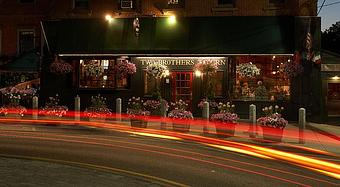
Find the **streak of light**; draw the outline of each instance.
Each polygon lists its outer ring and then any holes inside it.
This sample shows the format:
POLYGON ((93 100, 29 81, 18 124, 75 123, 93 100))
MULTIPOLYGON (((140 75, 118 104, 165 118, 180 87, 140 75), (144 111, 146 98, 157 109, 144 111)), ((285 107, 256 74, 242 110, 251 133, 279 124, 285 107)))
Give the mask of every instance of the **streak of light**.
MULTIPOLYGON (((79 136, 75 136, 59 134, 54 134, 50 133, 47 135, 53 135, 59 137, 57 138, 62 138, 62 137, 74 139, 78 138, 89 140, 91 141, 96 140, 103 140, 111 142, 126 144, 137 145, 137 146, 147 148, 145 147, 153 148, 157 148, 157 150, 162 150, 160 149, 169 150, 178 153, 187 153, 199 156, 207 157, 216 159, 221 160, 228 161, 245 165, 252 166, 278 172, 296 176, 304 178, 334 185, 336 185, 336 184, 325 180, 314 178, 316 177, 310 177, 278 169, 267 167, 260 165, 252 163, 249 163, 241 161, 216 156, 203 154, 184 150, 177 149, 158 146, 145 144, 128 142, 124 141, 120 141, 109 139, 98 138, 94 138, 79 136)), ((24 134, 36 134, 38 133, 26 132, 16 132, 15 133, 24 134)), ((10 136, 10 133, 14 133, 14 132, 10 131, 5 131, 8 133, 1 135, 4 136, 10 136)), ((31 137, 34 139, 39 139, 39 137, 33 136, 31 137)), ((303 166, 299 165, 305 168, 310 169, 310 167, 303 166)), ((20 135, 17 137, 27 137, 25 136, 20 136, 20 135)), ((43 138, 41 139, 46 139, 51 140, 48 138, 43 138)), ((60 141, 64 141, 63 139, 60 141)), ((58 140, 60 139, 55 139, 58 140)), ((331 176, 333 175, 328 175, 331 176)))
MULTIPOLYGON (((276 150, 253 145, 249 144, 239 143, 221 140, 212 139, 212 138, 201 137, 193 135, 177 133, 177 134, 173 133, 171 134, 179 138, 194 140, 205 143, 218 143, 223 144, 227 143, 230 145, 235 145, 248 147, 252 148, 256 151, 267 156, 286 161, 293 163, 300 164, 306 166, 312 167, 316 169, 319 169, 324 170, 329 172, 340 173, 339 169, 340 165, 320 160, 294 154, 276 150)), ((99 126, 105 127, 104 126, 112 128, 112 124, 107 125, 99 123, 95 122, 76 122, 79 123, 91 124, 94 126, 99 126)), ((50 121, 55 122, 55 120, 36 120, 37 122, 41 121, 52 122, 50 121)), ((18 120, 21 121, 25 121, 32 122, 32 120, 18 120)), ((62 123, 68 122, 68 121, 62 121, 62 123)), ((114 126, 119 128, 119 125, 114 126)), ((69 122, 70 123, 75 123, 73 122, 69 122)), ((156 132, 160 132, 161 131, 156 131, 156 132)), ((8 120, 10 119, 6 119, 4 120, 8 120)), ((151 130, 153 131, 155 132, 155 130, 151 130)))
POLYGON ((176 140, 183 140, 180 138, 170 136, 162 135, 147 133, 139 132, 127 131, 125 132, 137 135, 152 137, 167 139, 176 140))
POLYGON ((204 144, 206 145, 220 149, 226 150, 229 151, 236 152, 249 155, 262 158, 265 159, 273 159, 273 158, 260 154, 253 152, 242 149, 231 147, 219 145, 208 144, 204 144))
POLYGON ((270 155, 275 157, 273 158, 279 158, 283 160, 287 160, 288 161, 306 166, 312 167, 316 169, 326 170, 326 171, 330 172, 334 172, 338 174, 340 174, 340 165, 338 164, 333 163, 316 159, 303 156, 297 154, 289 153, 272 149, 267 148, 258 146, 249 145, 247 146, 261 151, 260 152, 262 153, 270 156, 270 155))
POLYGON ((259 175, 273 179, 274 179, 301 186, 309 187, 310 186, 299 182, 284 178, 275 176, 268 174, 247 169, 228 165, 211 161, 199 159, 194 157, 189 156, 185 156, 171 153, 168 153, 160 151, 151 150, 147 150, 144 148, 138 148, 119 145, 115 145, 102 143, 89 142, 76 140, 68 140, 57 138, 45 138, 39 137, 41 138, 35 137, 19 136, 15 136, 13 137, 27 138, 43 140, 47 140, 51 141, 54 140, 72 143, 79 143, 92 145, 96 145, 110 147, 117 147, 127 149, 137 150, 137 151, 154 153, 162 155, 170 156, 179 158, 183 158, 185 159, 212 165, 218 166, 223 168, 227 168, 237 170, 243 172, 259 175))

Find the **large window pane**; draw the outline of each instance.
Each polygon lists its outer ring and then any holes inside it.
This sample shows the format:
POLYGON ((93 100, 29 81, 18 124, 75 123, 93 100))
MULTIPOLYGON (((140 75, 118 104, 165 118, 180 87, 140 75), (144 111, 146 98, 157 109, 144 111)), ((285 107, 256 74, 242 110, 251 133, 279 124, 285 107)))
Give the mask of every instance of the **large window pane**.
POLYGON ((29 51, 32 51, 30 50, 34 49, 34 31, 19 31, 19 50, 19 54, 29 51))
POLYGON ((290 87, 290 82, 288 78, 282 70, 283 65, 290 60, 288 56, 280 56, 276 57, 270 56, 251 56, 253 57, 245 56, 241 56, 236 58, 236 65, 244 64, 248 64, 250 62, 260 69, 260 74, 253 76, 243 76, 239 73, 236 73, 236 79, 234 83, 234 94, 233 98, 241 100, 263 100, 261 101, 270 100, 284 100, 289 99, 290 87))
POLYGON ((79 87, 82 88, 115 88, 115 83, 114 64, 114 60, 80 60, 80 83, 79 87))
POLYGON ((149 75, 148 75, 146 71, 143 72, 144 82, 144 95, 152 95, 155 90, 156 82, 155 78, 154 78, 149 75))

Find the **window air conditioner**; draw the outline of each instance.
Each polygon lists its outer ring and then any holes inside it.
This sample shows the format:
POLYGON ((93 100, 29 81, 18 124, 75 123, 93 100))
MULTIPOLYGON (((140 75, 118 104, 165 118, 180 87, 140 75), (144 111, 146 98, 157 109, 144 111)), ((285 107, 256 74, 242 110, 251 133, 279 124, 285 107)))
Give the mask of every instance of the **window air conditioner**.
POLYGON ((121 0, 121 8, 124 9, 129 9, 133 8, 133 1, 131 0, 121 0))

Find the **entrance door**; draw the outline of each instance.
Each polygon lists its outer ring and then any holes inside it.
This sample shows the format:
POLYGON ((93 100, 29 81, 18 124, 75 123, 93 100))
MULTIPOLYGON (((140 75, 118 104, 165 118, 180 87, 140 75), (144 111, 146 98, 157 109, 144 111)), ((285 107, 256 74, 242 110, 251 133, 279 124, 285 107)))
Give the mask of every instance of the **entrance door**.
POLYGON ((340 83, 328 83, 328 87, 327 102, 328 116, 340 116, 340 83))
POLYGON ((192 87, 193 73, 191 72, 172 72, 172 100, 175 101, 182 100, 188 103, 188 109, 190 109, 191 111, 192 97, 192 87))

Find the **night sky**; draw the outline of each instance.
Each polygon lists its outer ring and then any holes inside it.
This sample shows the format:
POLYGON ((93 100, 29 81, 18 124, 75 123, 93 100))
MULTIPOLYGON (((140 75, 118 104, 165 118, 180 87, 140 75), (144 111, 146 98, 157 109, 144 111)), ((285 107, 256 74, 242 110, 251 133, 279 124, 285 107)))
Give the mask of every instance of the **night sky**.
MULTIPOLYGON (((321 10, 318 16, 320 16, 322 20, 321 25, 322 32, 323 31, 329 28, 330 26, 338 21, 340 21, 340 0, 326 0, 324 6, 321 10)), ((320 8, 324 0, 318 0, 318 12, 320 8)))

